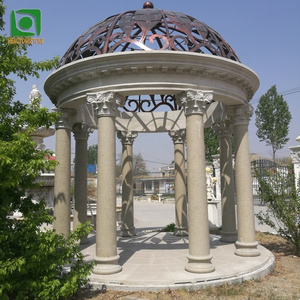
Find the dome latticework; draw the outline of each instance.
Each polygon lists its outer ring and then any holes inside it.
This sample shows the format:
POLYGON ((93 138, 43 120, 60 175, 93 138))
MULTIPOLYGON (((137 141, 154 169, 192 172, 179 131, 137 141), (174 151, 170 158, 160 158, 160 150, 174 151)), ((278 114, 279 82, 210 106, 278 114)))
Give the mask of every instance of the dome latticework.
POLYGON ((89 29, 78 38, 71 46, 61 59, 60 66, 64 65, 77 60, 97 55, 118 52, 144 50, 153 50, 185 51, 206 54, 210 54, 227 58, 239 62, 237 55, 227 42, 214 30, 202 22, 192 17, 179 12, 149 8, 145 8, 140 10, 129 11, 116 15, 110 17, 98 23, 89 29))

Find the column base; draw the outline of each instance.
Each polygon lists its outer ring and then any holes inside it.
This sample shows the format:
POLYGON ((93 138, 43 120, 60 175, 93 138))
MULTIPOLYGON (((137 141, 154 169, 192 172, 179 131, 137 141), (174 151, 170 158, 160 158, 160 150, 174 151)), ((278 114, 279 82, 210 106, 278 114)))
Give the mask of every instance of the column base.
POLYGON ((174 235, 177 236, 188 236, 188 228, 186 227, 175 227, 174 235))
POLYGON ((213 264, 211 263, 212 255, 204 256, 195 256, 188 254, 187 257, 189 261, 185 267, 185 270, 192 273, 210 273, 216 270, 213 264))
POLYGON ((131 228, 121 228, 121 231, 119 236, 124 237, 131 237, 136 236, 135 230, 134 226, 133 228, 129 229, 131 228))
POLYGON ((234 243, 236 242, 238 238, 237 231, 227 232, 222 230, 221 232, 221 236, 220 241, 223 242, 230 243, 234 243))
POLYGON ((115 274, 120 272, 122 271, 122 267, 118 264, 119 256, 120 255, 115 255, 117 256, 109 257, 97 257, 97 255, 94 259, 96 263, 95 268, 94 266, 93 272, 94 274, 105 275, 115 274))
POLYGON ((235 255, 246 257, 253 257, 260 256, 261 253, 260 252, 257 248, 258 242, 246 243, 240 242, 238 241, 235 243, 236 245, 235 255))

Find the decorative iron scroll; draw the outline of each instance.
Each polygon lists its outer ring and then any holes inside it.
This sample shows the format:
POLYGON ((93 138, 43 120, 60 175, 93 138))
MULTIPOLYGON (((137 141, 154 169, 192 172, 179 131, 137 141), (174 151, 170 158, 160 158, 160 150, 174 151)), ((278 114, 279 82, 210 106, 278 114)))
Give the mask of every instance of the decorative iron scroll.
POLYGON ((210 54, 227 58, 235 61, 239 61, 237 55, 227 42, 221 36, 221 35, 204 23, 192 17, 182 13, 165 10, 147 8, 133 11, 129 11, 116 15, 110 17, 90 28, 75 41, 61 59, 60 66, 64 65, 77 60, 92 56, 108 53, 141 50, 159 50, 182 51, 210 54))
POLYGON ((152 112, 159 108, 160 107, 168 108, 172 111, 181 109, 180 108, 176 103, 175 100, 175 96, 171 95, 159 95, 161 96, 153 95, 149 95, 150 99, 146 99, 144 95, 137 95, 138 99, 131 99, 127 96, 123 109, 128 112, 152 112), (159 99, 155 98, 155 96, 160 98, 159 99))

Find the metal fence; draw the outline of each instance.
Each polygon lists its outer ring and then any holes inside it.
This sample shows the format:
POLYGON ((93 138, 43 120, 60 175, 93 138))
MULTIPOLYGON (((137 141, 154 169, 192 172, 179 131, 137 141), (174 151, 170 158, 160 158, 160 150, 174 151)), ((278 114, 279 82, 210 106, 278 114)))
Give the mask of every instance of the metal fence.
POLYGON ((279 172, 282 174, 288 174, 288 166, 275 163, 273 161, 266 159, 260 159, 251 162, 253 189, 253 193, 254 205, 262 205, 264 204, 262 200, 259 195, 260 187, 260 185, 255 171, 256 169, 259 175, 260 176, 265 177, 265 180, 268 180, 268 177, 264 175, 269 173, 273 170, 274 171, 279 172))

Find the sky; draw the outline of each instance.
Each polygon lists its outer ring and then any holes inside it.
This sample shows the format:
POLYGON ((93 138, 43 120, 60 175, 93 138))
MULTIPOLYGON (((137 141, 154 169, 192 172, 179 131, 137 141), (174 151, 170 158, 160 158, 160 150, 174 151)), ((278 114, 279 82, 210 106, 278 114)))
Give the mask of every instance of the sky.
MULTIPOLYGON (((169 10, 182 12, 203 22, 217 31, 231 46, 235 51, 243 64, 255 71, 260 79, 260 87, 250 102, 255 110, 260 97, 275 83, 278 93, 282 95, 288 104, 292 117, 289 133, 289 141, 282 150, 277 151, 277 157, 285 157, 290 156, 289 146, 297 146, 296 138, 300 135, 299 115, 300 111, 300 60, 299 56, 300 42, 300 0, 253 0, 249 1, 233 0, 222 1, 218 0, 211 1, 153 0, 154 7, 169 10)), ((49 59, 57 55, 62 56, 77 37, 90 27, 110 16, 129 10, 141 9, 145 1, 141 0, 110 0, 105 2, 100 0, 91 0, 81 1, 75 0, 53 1, 27 0, 5 0, 3 4, 7 7, 4 19, 5 23, 5 34, 11 35, 10 29, 11 25, 10 14, 12 10, 25 9, 40 9, 42 13, 41 20, 41 33, 40 37, 44 39, 44 44, 34 45, 28 49, 28 56, 36 61, 49 59)), ((173 159, 173 143, 167 134, 139 134, 134 143, 134 153, 141 153, 150 171, 158 171, 159 167, 169 164, 173 159)), ((15 77, 17 93, 15 99, 28 104, 31 89, 33 84, 37 84, 42 96, 42 105, 50 109, 54 107, 43 88, 45 80, 51 72, 43 72, 39 79, 31 78, 25 82, 15 77)), ((249 128, 250 152, 259 154, 266 157, 272 157, 272 150, 270 146, 266 146, 264 142, 260 142, 256 135, 255 115, 253 115, 249 128)), ((55 151, 55 136, 44 140, 47 148, 55 151)), ((96 132, 89 137, 89 145, 97 144, 97 136, 96 132)), ((117 154, 121 152, 121 143, 117 141, 117 154)), ((74 153, 75 145, 72 141, 72 153, 74 153)))

